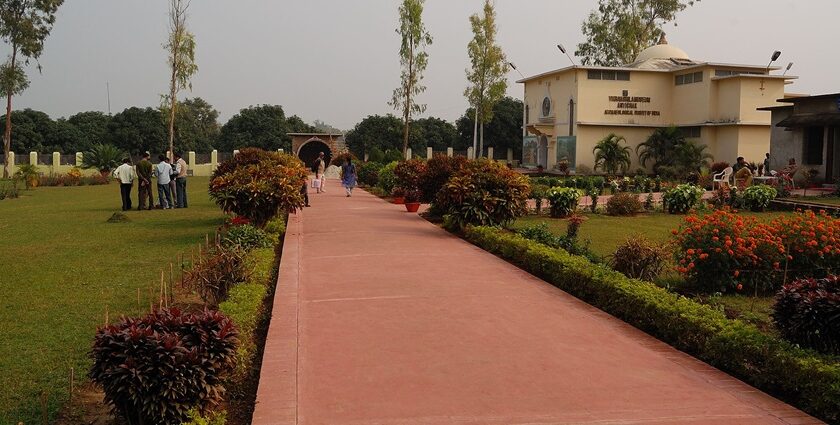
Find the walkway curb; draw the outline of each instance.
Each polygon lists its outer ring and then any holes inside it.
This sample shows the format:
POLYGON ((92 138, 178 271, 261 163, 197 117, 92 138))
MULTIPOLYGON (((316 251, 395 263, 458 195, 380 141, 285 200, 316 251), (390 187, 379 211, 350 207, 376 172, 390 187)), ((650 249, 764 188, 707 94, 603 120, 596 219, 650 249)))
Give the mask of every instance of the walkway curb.
POLYGON ((300 278, 300 260, 302 211, 289 215, 274 297, 272 315, 269 326, 262 362, 254 412, 251 425, 293 425, 297 423, 298 315, 298 294, 300 278))

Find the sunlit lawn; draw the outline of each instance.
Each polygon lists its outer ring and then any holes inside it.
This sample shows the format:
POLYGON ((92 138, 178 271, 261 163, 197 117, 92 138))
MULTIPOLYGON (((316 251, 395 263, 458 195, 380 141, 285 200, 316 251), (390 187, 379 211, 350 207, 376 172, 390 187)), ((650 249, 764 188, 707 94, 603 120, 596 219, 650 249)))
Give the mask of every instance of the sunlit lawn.
MULTIPOLYGON (((42 393, 46 394, 51 416, 68 396, 70 367, 74 367, 77 380, 83 380, 90 362, 85 358, 97 325, 103 323, 106 307, 112 320, 123 314, 137 314, 137 289, 141 288, 141 304, 148 306, 150 288, 170 262, 177 262, 177 255, 193 247, 221 223, 221 212, 209 199, 207 192, 208 179, 196 177, 188 182, 190 208, 181 210, 132 211, 127 213, 132 222, 111 224, 105 222, 120 206, 118 185, 37 189, 23 192, 20 198, 0 201, 0 386, 0 424, 40 423, 42 393)), ((135 186, 133 201, 137 202, 135 186)))
POLYGON ((840 206, 840 197, 836 197, 818 196, 808 196, 804 197, 789 198, 794 201, 801 201, 805 202, 822 204, 840 206))

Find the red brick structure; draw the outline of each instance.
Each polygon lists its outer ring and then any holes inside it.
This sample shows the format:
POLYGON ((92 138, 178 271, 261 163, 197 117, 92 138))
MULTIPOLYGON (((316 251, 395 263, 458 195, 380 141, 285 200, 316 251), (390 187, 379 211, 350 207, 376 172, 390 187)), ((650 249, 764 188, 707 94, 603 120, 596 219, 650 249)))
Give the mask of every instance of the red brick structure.
POLYGON ((311 165, 317 157, 320 152, 324 152, 328 163, 333 156, 346 152, 347 150, 344 140, 344 135, 336 133, 287 133, 292 139, 292 153, 301 159, 306 165, 311 165))

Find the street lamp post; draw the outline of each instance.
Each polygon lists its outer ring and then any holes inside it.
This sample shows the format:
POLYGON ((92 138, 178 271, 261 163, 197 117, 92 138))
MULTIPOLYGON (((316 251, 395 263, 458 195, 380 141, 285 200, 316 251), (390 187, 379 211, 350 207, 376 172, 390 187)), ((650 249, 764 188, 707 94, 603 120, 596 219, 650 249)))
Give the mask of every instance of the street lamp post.
MULTIPOLYGON (((525 83, 523 82, 523 115, 522 113, 523 119, 523 124, 522 129, 523 141, 524 143, 524 137, 528 136, 527 135, 527 117, 526 110, 527 106, 525 104, 525 83)), ((508 62, 508 65, 520 75, 523 81, 525 78, 524 75, 518 69, 513 62, 508 62)))
POLYGON ((565 48, 562 44, 557 44, 557 48, 564 54, 565 54, 572 64, 574 66, 576 66, 576 64, 572 57, 570 56, 565 48))

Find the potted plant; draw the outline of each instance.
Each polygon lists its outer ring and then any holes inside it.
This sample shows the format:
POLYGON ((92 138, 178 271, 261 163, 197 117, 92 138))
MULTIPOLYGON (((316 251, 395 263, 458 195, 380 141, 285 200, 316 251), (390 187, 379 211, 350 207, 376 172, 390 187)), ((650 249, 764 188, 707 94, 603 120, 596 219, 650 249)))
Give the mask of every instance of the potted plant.
POLYGON ((107 176, 110 172, 118 167, 124 158, 128 157, 128 154, 113 145, 102 144, 92 146, 91 149, 83 154, 82 167, 86 169, 94 168, 98 170, 103 177, 107 176))
POLYGON ((396 186, 392 189, 391 194, 391 196, 394 204, 404 204, 405 202, 405 196, 406 192, 404 188, 397 186, 396 186))
POLYGON ((420 204, 420 200, 422 193, 419 189, 411 189, 405 191, 405 207, 408 212, 417 212, 419 208, 420 204))

